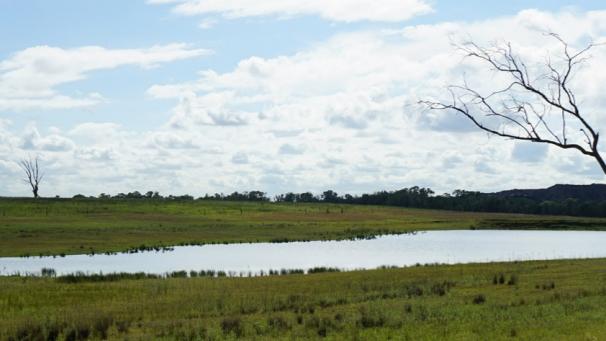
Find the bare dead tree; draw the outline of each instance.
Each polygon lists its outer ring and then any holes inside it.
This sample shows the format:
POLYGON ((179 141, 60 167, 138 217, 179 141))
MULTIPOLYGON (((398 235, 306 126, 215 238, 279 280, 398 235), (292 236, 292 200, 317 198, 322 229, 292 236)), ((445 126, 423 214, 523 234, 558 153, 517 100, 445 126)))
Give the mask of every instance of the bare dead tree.
POLYGON ((561 53, 554 58, 547 56, 545 62, 538 65, 529 66, 523 58, 513 50, 511 43, 484 47, 470 41, 457 47, 466 54, 467 58, 478 60, 508 80, 504 87, 485 95, 469 86, 466 79, 463 85, 453 85, 448 87, 450 98, 449 102, 431 101, 425 100, 419 102, 434 110, 447 110, 457 112, 467 118, 478 128, 490 134, 510 139, 549 144, 564 149, 576 150, 595 159, 606 175, 606 164, 598 149, 600 135, 596 128, 589 123, 579 107, 575 93, 569 85, 580 65, 587 61, 589 50, 600 44, 590 43, 581 49, 575 50, 563 39, 555 33, 548 33, 561 47, 561 53))
POLYGON ((19 163, 20 166, 25 173, 26 176, 23 180, 24 182, 30 184, 34 198, 38 198, 39 185, 43 178, 44 174, 40 172, 39 159, 38 157, 32 160, 30 156, 30 158, 21 160, 19 163))

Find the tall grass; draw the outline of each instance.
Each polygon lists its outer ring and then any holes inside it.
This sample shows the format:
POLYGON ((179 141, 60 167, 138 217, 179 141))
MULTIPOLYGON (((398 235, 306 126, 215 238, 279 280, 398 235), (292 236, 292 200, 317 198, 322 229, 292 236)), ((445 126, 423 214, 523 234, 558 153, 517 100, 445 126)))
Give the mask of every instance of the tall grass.
POLYGON ((297 274, 256 277, 219 277, 218 272, 206 271, 202 277, 179 272, 174 276, 158 278, 142 275, 126 275, 35 277, 0 277, 0 340, 127 339, 258 339, 316 339, 320 338, 364 340, 383 339, 509 339, 513 336, 522 339, 577 339, 579 335, 597 339, 606 338, 606 310, 606 283, 603 276, 606 260, 551 261, 377 269, 372 271, 322 272, 306 275, 297 274), (515 285, 506 285, 515 274, 515 285), (504 279, 503 284, 498 284, 501 273, 504 279), (496 273, 497 285, 493 284, 496 273))

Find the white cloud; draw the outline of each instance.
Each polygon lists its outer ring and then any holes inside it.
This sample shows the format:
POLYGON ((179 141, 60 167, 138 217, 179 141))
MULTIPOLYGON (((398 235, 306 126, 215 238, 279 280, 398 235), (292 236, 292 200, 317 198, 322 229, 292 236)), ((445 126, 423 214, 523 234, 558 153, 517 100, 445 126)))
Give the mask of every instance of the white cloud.
POLYGON ((71 108, 91 106, 103 101, 102 95, 95 93, 75 97, 59 93, 56 88, 60 85, 86 79, 91 71, 114 69, 118 67, 130 65, 147 69, 156 67, 161 64, 208 54, 208 50, 192 48, 185 44, 158 45, 145 49, 108 49, 96 46, 90 46, 68 49, 46 46, 38 46, 25 49, 0 62, 0 111, 14 110, 71 108))
MULTIPOLYGON (((207 192, 225 192, 258 189, 276 193, 290 191, 319 191, 331 188, 341 193, 371 191, 417 185, 428 186, 439 192, 463 189, 488 191, 518 187, 548 186, 558 182, 587 183, 603 181, 592 160, 572 152, 551 149, 530 162, 529 155, 510 141, 487 136, 463 124, 463 118, 447 113, 426 113, 416 105, 417 99, 443 95, 445 85, 459 82, 464 71, 475 84, 487 90, 500 80, 490 73, 483 73, 474 65, 460 65, 461 58, 450 44, 452 34, 488 42, 500 39, 512 40, 516 49, 528 56, 539 56, 553 47, 535 28, 560 23, 561 33, 576 47, 591 37, 597 40, 605 37, 605 12, 582 13, 525 11, 514 16, 469 23, 448 23, 410 27, 389 31, 375 30, 341 34, 293 54, 271 58, 251 57, 244 59, 228 71, 203 70, 189 82, 154 85, 148 91, 149 97, 175 101, 172 115, 164 126, 145 132, 112 123, 83 123, 64 133, 56 129, 12 133, 16 128, 0 120, 0 160, 11 160, 17 155, 28 155, 23 145, 24 137, 39 147, 54 135, 70 140, 75 146, 52 152, 43 151, 48 175, 44 193, 64 194, 158 190, 163 193, 202 195, 207 192)), ((596 49, 590 62, 582 71, 574 85, 590 120, 603 130, 605 122, 598 117, 602 95, 593 79, 602 80, 605 50, 596 49)), ((27 188, 10 184, 15 174, 0 166, 0 193, 28 195, 27 188)))
POLYGON ((432 12, 432 8, 429 2, 425 0, 381 0, 380 3, 370 0, 308 0, 304 1, 296 0, 259 0, 255 1, 243 0, 147 0, 151 4, 175 4, 173 11, 183 15, 208 15, 217 14, 227 18, 237 18, 266 16, 289 17, 308 15, 316 15, 331 21, 342 22, 372 21, 385 22, 397 22, 404 21, 416 16, 432 12))
POLYGON ((109 122, 85 122, 77 125, 68 132, 69 135, 75 137, 89 140, 93 142, 99 142, 112 140, 116 139, 122 127, 118 124, 109 122))
POLYGON ((52 134, 45 136, 41 136, 36 126, 30 123, 26 128, 22 137, 22 143, 21 145, 24 150, 28 150, 52 152, 59 152, 72 150, 75 145, 71 140, 58 134, 52 134))
MULTIPOLYGON (((576 47, 591 38, 602 39, 606 33, 602 20, 606 12, 570 13, 552 13, 529 10, 515 16, 470 23, 447 23, 407 27, 400 30, 376 30, 341 34, 296 54, 271 58, 250 57, 239 62, 233 70, 222 73, 203 69, 198 80, 183 83, 152 86, 147 93, 153 97, 179 99, 170 123, 187 131, 205 130, 205 134, 233 144, 233 153, 238 153, 236 146, 255 145, 261 151, 258 156, 247 160, 253 171, 248 178, 253 184, 271 172, 297 187, 330 186, 343 176, 358 178, 358 182, 375 183, 375 189, 396 184, 433 184, 438 190, 459 188, 490 189, 571 181, 570 174, 559 173, 564 169, 555 167, 560 160, 545 153, 528 155, 509 141, 493 138, 488 139, 464 119, 451 113, 423 111, 417 104, 418 99, 442 95, 446 85, 460 82, 464 72, 479 88, 488 90, 501 80, 492 73, 483 71, 484 67, 464 62, 451 45, 453 37, 463 39, 471 37, 482 43, 508 39, 525 57, 536 60, 558 46, 540 33, 557 23, 570 28, 561 34, 576 47), (221 117, 237 117, 242 125, 233 127, 232 133, 222 137, 217 124, 211 119, 210 112, 221 113, 221 117), (266 152, 279 144, 273 167, 261 167, 255 160, 267 160, 266 152), (293 159, 290 146, 300 145, 301 140, 307 145, 305 152, 293 159), (528 174, 550 173, 548 176, 517 178, 521 168, 528 174), (400 153, 400 157, 388 157, 396 152, 400 153), (479 174, 473 178, 461 174, 479 174), (269 135, 258 135, 263 130, 269 135), (368 165, 361 168, 352 165, 368 165)), ((595 50, 594 57, 582 72, 595 73, 606 59, 602 51, 595 50)), ((574 84, 585 103, 591 103, 589 87, 580 82, 574 84)), ((578 174, 577 180, 582 182, 586 174, 578 174)))
POLYGON ((97 147, 93 146, 94 147, 82 147, 75 150, 74 155, 75 158, 78 159, 90 161, 95 161, 108 162, 117 158, 117 152, 110 148, 97 147))
POLYGON ((174 128, 183 128, 188 126, 197 125, 234 126, 246 125, 252 114, 237 109, 236 104, 238 100, 233 92, 217 92, 201 96, 197 96, 193 94, 186 94, 180 100, 178 105, 174 110, 174 115, 171 119, 170 126, 174 128), (227 109, 228 105, 231 110, 227 109))
POLYGON ((148 146, 153 147, 165 148, 170 149, 196 149, 199 147, 195 141, 190 137, 185 137, 179 134, 172 132, 167 132, 163 131, 154 133, 149 139, 148 146))

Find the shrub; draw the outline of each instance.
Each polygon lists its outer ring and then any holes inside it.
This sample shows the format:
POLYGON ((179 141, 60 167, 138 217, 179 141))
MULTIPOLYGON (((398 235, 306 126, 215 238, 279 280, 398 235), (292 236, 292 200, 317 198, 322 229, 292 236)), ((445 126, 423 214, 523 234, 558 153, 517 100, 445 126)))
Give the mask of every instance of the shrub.
POLYGON ((280 316, 274 316, 269 318, 268 318, 267 322, 270 328, 277 330, 282 331, 289 329, 290 327, 288 323, 284 317, 280 316))
POLYGON ((100 337, 102 339, 106 339, 108 330, 113 323, 113 317, 109 315, 102 315, 98 317, 97 318, 93 324, 93 329, 96 335, 100 337))
POLYGON ((407 303, 406 305, 405 303, 404 310, 407 313, 412 313, 412 305, 407 303))
POLYGON ((45 340, 43 330, 40 325, 35 324, 35 325, 30 322, 22 325, 18 327, 13 336, 9 337, 8 340, 13 340, 17 341, 18 340, 45 340))
POLYGON ((315 329, 318 336, 323 337, 327 337, 329 329, 335 328, 331 319, 327 318, 328 317, 318 318, 317 316, 313 316, 307 320, 305 324, 306 328, 315 329))
POLYGON ((53 341, 57 340, 61 331, 62 327, 55 323, 54 324, 48 325, 46 328, 46 340, 49 341, 53 341))
POLYGON ((474 297, 472 302, 475 304, 481 304, 485 303, 486 299, 484 295, 483 294, 479 294, 474 297))
POLYGON ((385 325, 387 321, 386 317, 382 311, 377 310, 373 310, 369 311, 368 309, 362 308, 360 310, 360 317, 357 322, 358 326, 364 328, 368 328, 381 327, 385 325))
POLYGON ((65 334, 65 340, 68 341, 75 341, 84 340, 88 339, 91 333, 90 327, 83 324, 77 324, 67 329, 66 333, 65 334))
POLYGON ((244 334, 244 330, 242 321, 241 319, 237 317, 232 317, 234 318, 224 318, 221 323, 221 328, 224 334, 228 334, 232 333, 236 335, 234 336, 240 337, 244 334))
POLYGON ((117 321, 116 323, 116 327, 119 333, 127 333, 130 327, 130 321, 126 320, 122 321, 117 321))
POLYGON ((443 296, 454 286, 454 282, 446 281, 442 282, 433 284, 431 288, 431 292, 436 295, 443 296))
POLYGON ((50 268, 42 268, 41 271, 41 276, 46 277, 54 277, 56 276, 56 272, 54 269, 50 268))
MULTIPOLYGON (((555 289, 555 284, 552 280, 550 283, 545 283, 541 286, 542 290, 551 290, 555 289)), ((534 288, 539 288, 539 285, 538 285, 534 288)))
POLYGON ((518 336, 518 334, 516 330, 517 329, 513 329, 513 327, 510 331, 510 337, 514 338, 518 336))
POLYGON ((423 296, 424 290, 423 292, 423 288, 415 284, 414 284, 407 286, 406 291, 408 297, 421 296, 423 296))

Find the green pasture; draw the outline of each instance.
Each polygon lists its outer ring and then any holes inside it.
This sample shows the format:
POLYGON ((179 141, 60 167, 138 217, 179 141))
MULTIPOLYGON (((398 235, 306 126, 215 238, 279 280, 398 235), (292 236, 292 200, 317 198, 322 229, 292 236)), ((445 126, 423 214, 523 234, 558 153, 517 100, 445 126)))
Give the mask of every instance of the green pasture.
POLYGON ((606 229, 606 219, 458 212, 377 206, 344 205, 319 203, 307 204, 210 201, 120 200, 30 199, 0 199, 0 256, 26 256, 95 253, 124 251, 130 249, 191 244, 253 242, 273 242, 359 238, 365 238, 383 234, 435 229, 506 228, 529 229, 606 229))

